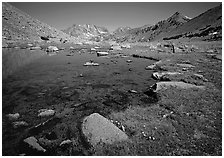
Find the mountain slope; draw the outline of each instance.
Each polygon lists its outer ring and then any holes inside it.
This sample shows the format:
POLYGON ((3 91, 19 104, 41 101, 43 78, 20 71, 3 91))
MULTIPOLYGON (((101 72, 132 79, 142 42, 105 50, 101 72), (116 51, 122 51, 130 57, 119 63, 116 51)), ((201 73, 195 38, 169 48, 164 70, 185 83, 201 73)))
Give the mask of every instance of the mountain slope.
POLYGON ((222 22, 222 7, 221 5, 211 9, 190 20, 189 22, 185 23, 181 26, 174 30, 173 30, 165 35, 168 37, 170 36, 173 37, 178 37, 178 34, 181 38, 182 36, 180 35, 186 34, 186 36, 194 36, 194 34, 199 36, 201 35, 197 35, 201 33, 202 36, 205 36, 213 32, 217 32, 220 34, 221 34, 222 22))
POLYGON ((18 42, 27 41, 31 42, 36 41, 41 41, 41 40, 40 36, 51 37, 55 40, 65 39, 71 42, 77 42, 80 40, 76 38, 72 38, 68 35, 63 32, 44 23, 39 21, 39 20, 33 18, 27 14, 7 3, 3 2, 2 5, 2 32, 3 42, 15 42, 20 41, 18 42))
POLYGON ((104 27, 98 26, 91 24, 87 24, 81 25, 75 24, 70 27, 66 29, 62 30, 62 31, 71 36, 76 37, 87 39, 91 39, 98 36, 105 35, 109 34, 109 31, 104 27))
POLYGON ((189 21, 190 19, 178 12, 177 12, 174 14, 166 20, 161 21, 154 25, 145 25, 141 27, 132 29, 127 31, 126 32, 115 35, 115 39, 121 42, 124 41, 135 42, 137 41, 141 42, 150 41, 154 39, 159 35, 162 33, 167 32, 189 21))

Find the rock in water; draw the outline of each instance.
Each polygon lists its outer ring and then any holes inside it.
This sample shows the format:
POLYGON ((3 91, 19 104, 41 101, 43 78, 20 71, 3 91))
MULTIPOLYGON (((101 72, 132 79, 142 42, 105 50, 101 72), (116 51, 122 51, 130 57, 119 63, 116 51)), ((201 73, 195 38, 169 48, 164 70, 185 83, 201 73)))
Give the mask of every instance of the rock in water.
POLYGON ((88 116, 83 120, 82 129, 83 134, 85 135, 89 143, 94 146, 101 142, 109 144, 111 144, 117 141, 121 141, 129 139, 128 138, 128 136, 116 126, 107 119, 99 114, 98 113, 94 113, 88 116))
POLYGON ((203 89, 206 87, 204 86, 199 86, 183 82, 175 81, 171 82, 167 81, 169 82, 158 82, 152 86, 151 86, 155 93, 156 92, 157 92, 162 89, 166 89, 172 87, 174 87, 183 89, 196 88, 203 89))
POLYGON ((28 145, 34 149, 35 149, 39 151, 46 152, 46 151, 47 150, 42 147, 37 143, 37 139, 35 137, 31 136, 32 137, 29 137, 25 139, 24 138, 24 142, 28 144, 28 145))
POLYGON ((107 52, 97 52, 97 56, 106 56, 110 53, 107 52))

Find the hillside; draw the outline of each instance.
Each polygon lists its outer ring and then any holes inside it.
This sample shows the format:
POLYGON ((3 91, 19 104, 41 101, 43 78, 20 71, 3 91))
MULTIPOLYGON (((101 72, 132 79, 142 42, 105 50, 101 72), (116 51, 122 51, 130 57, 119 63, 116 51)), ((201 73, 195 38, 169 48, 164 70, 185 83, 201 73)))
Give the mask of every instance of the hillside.
POLYGON ((150 41, 154 39, 161 34, 165 32, 167 32, 178 27, 179 26, 190 20, 190 19, 178 12, 172 15, 172 16, 165 20, 161 21, 154 25, 145 25, 141 27, 128 30, 128 31, 118 34, 115 36, 116 40, 122 42, 122 41, 137 42, 145 42, 150 41))
POLYGON ((54 41, 58 41, 62 38, 63 40, 67 40, 71 42, 77 42, 80 40, 77 38, 71 37, 63 32, 42 22, 38 20, 33 18, 24 12, 14 7, 8 3, 2 3, 2 33, 3 43, 25 42, 26 41, 32 42, 37 41, 41 41, 41 36, 48 37, 52 38, 54 41))
POLYGON ((185 23, 181 26, 174 30, 173 30, 165 35, 168 39, 184 37, 190 37, 188 38, 195 37, 200 37, 213 35, 214 32, 218 32, 214 34, 216 34, 216 36, 221 36, 222 32, 222 5, 209 9, 209 10, 190 20, 189 22, 185 23))

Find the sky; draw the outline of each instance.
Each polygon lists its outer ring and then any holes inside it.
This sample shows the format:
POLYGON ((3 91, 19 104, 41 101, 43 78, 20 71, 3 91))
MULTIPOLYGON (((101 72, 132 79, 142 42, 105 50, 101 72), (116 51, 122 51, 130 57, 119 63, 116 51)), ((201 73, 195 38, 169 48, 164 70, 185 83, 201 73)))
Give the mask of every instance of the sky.
POLYGON ((98 26, 102 26, 106 27, 109 31, 113 31, 119 27, 128 26, 132 28, 139 27, 148 24, 154 24, 162 20, 166 19, 172 15, 177 11, 191 18, 195 17, 211 8, 212 8, 221 4, 220 2, 14 2, 10 4, 43 22, 60 30, 65 29, 75 24, 94 24, 98 26))

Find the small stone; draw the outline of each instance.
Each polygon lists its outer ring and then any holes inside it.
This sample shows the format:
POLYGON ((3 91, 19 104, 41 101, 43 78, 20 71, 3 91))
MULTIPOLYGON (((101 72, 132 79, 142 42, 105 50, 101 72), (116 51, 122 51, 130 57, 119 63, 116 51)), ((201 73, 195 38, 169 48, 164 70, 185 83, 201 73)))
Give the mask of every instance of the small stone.
POLYGON ((133 60, 128 60, 125 62, 131 63, 132 61, 133 60))
POLYGON ((55 114, 55 111, 50 109, 51 110, 45 109, 40 109, 42 110, 38 110, 41 112, 37 115, 40 117, 42 117, 51 116, 55 114))
POLYGON ((59 146, 62 146, 67 144, 71 144, 72 142, 72 141, 68 139, 69 140, 65 140, 61 142, 59 146))
POLYGON ((46 151, 47 150, 42 147, 37 143, 37 139, 35 137, 31 136, 32 137, 29 137, 25 139, 24 138, 24 142, 28 144, 28 145, 34 149, 35 149, 39 151, 46 152, 46 151))
POLYGON ((91 62, 87 62, 83 65, 86 66, 99 66, 99 64, 97 63, 91 62))
POLYGON ((145 68, 147 70, 152 70, 157 66, 155 65, 150 65, 145 68))
POLYGON ((83 74, 80 74, 79 77, 83 77, 83 74))
POLYGON ((137 93, 137 91, 135 90, 129 90, 130 93, 137 93))
POLYGON ((8 120, 17 120, 20 116, 20 114, 18 113, 14 113, 16 114, 9 114, 5 115, 10 119, 8 120))
POLYGON ((24 121, 18 121, 11 123, 13 124, 13 128, 17 128, 25 126, 28 126, 28 123, 24 121))
POLYGON ((97 56, 106 56, 110 54, 107 52, 97 52, 97 56))

